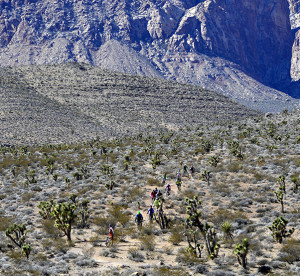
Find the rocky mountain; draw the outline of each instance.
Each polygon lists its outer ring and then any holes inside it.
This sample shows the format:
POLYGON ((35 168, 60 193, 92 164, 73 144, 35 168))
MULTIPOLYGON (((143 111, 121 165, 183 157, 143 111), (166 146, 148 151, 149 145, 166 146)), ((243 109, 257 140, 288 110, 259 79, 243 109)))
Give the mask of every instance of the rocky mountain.
MULTIPOLYGON (((266 99, 270 99, 277 106, 284 102, 294 102, 291 98, 275 89, 287 89, 292 77, 296 81, 299 68, 297 61, 292 62, 293 35, 289 19, 289 3, 284 0, 187 0, 112 0, 94 1, 0 0, 0 65, 41 64, 58 63, 70 61, 83 62, 113 70, 152 77, 158 77, 196 84, 227 95, 249 106, 260 109, 266 99)), ((290 88, 290 92, 295 96, 300 96, 298 91, 290 88)), ((297 59, 296 49, 295 42, 293 59, 297 59)))

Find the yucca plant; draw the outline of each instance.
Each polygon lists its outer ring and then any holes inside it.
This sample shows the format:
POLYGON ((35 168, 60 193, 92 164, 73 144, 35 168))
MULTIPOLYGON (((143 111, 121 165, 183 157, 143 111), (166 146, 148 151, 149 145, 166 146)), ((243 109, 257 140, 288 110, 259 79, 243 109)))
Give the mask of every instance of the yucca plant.
POLYGON ((223 237, 225 241, 230 239, 233 240, 233 236, 232 231, 233 233, 233 228, 231 223, 227 221, 224 222, 224 223, 220 225, 220 228, 223 233, 223 237))

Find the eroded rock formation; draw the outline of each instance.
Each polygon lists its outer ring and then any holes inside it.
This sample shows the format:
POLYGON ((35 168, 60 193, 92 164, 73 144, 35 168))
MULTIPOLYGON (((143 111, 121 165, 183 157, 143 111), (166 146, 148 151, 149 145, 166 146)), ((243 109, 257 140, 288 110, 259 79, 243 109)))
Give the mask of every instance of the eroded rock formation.
MULTIPOLYGON (((225 62, 235 70, 239 70, 272 87, 279 87, 290 80, 290 74, 293 38, 289 18, 289 6, 286 0, 169 0, 130 0, 76 1, 72 0, 62 1, 40 0, 0 0, 0 65, 59 63, 69 61, 84 62, 120 71, 154 77, 160 76, 180 80, 185 76, 184 81, 190 81, 199 84, 202 77, 206 77, 213 72, 205 72, 199 69, 198 61, 204 58, 206 60, 218 58, 222 59, 219 64, 219 75, 223 74, 221 64, 225 62), (194 66, 204 76, 194 77, 194 66), (183 73, 178 67, 185 68, 183 73), (194 62, 190 56, 195 55, 194 62)), ((230 88, 232 80, 225 80, 230 88)), ((250 86, 243 88, 248 91, 253 90, 250 86)), ((215 75, 211 80, 213 86, 215 75)))

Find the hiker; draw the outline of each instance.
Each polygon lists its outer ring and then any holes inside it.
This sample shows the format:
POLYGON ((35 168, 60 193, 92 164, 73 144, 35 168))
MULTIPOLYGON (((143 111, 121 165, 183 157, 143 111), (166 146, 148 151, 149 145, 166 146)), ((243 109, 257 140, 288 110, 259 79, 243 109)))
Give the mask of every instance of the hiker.
POLYGON ((114 235, 114 230, 111 224, 109 226, 109 232, 108 236, 110 237, 111 241, 113 241, 114 235))
POLYGON ((157 190, 156 196, 155 200, 156 198, 156 200, 161 198, 162 196, 162 194, 160 190, 157 190))
POLYGON ((141 215, 140 211, 138 211, 135 217, 135 222, 136 222, 138 227, 141 227, 142 226, 143 218, 142 213, 141 215))
POLYGON ((181 180, 177 179, 176 184, 179 191, 181 191, 181 180))
POLYGON ((166 192, 166 195, 169 196, 170 194, 171 189, 171 185, 168 183, 165 188, 166 192))
POLYGON ((149 213, 149 220, 152 221, 154 213, 154 210, 151 204, 150 207, 147 212, 148 215, 149 213))
POLYGON ((166 185, 165 184, 167 177, 165 172, 162 177, 162 185, 166 185))
POLYGON ((177 180, 181 181, 181 174, 179 169, 177 175, 177 180))
POLYGON ((187 170, 187 165, 184 165, 183 168, 183 175, 188 176, 189 174, 189 172, 187 170))
POLYGON ((190 168, 190 169, 191 174, 192 178, 195 172, 195 169, 192 165, 190 168))
POLYGON ((158 210, 160 207, 162 203, 160 199, 156 199, 153 204, 154 207, 158 210))
POLYGON ((152 201, 154 201, 156 196, 155 191, 156 190, 152 190, 151 192, 151 196, 150 194, 152 201))

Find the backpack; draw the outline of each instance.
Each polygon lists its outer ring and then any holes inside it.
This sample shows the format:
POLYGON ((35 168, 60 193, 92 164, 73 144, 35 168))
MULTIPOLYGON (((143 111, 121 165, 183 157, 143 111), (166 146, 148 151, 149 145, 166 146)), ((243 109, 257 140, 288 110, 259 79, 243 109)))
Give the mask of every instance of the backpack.
POLYGON ((153 214, 154 213, 154 209, 151 207, 152 208, 149 208, 148 212, 149 210, 149 214, 153 214))

